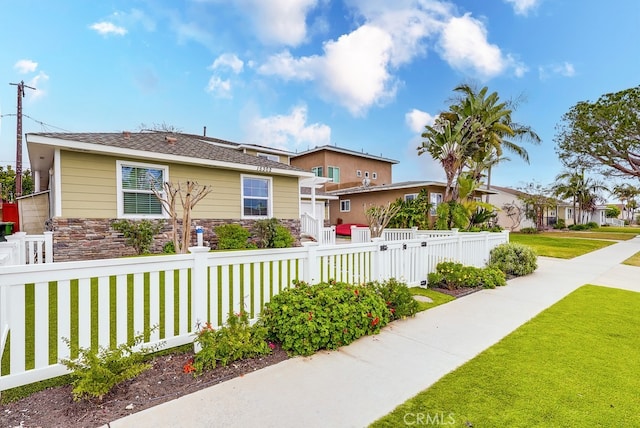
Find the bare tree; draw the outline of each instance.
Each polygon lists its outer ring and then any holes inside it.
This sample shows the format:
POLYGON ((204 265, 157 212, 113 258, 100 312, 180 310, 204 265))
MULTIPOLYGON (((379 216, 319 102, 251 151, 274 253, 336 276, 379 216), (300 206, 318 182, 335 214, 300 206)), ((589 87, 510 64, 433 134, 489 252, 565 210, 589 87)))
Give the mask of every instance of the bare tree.
POLYGON ((509 230, 513 231, 519 227, 521 223, 525 216, 525 210, 519 205, 514 201, 501 206, 505 213, 512 223, 509 230))
POLYGON ((211 186, 200 186, 196 181, 187 181, 185 189, 180 182, 176 183, 163 182, 163 192, 153 189, 154 193, 171 219, 172 229, 172 238, 176 253, 185 254, 188 250, 191 234, 191 213, 196 204, 209 194, 212 190, 211 186), (181 230, 179 229, 177 204, 178 198, 182 207, 182 226, 181 230))
POLYGON ((379 206, 374 205, 370 207, 364 212, 370 229, 371 238, 377 238, 381 236, 382 232, 391 220, 398 212, 402 207, 399 205, 388 203, 387 205, 379 206))

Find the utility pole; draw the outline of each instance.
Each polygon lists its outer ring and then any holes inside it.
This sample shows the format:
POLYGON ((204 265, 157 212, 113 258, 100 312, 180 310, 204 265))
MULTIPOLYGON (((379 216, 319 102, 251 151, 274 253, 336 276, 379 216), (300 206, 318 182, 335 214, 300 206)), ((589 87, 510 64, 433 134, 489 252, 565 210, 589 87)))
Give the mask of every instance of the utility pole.
POLYGON ((18 197, 22 195, 22 99, 25 95, 24 87, 34 90, 37 89, 24 84, 24 80, 19 83, 9 83, 11 85, 17 86, 17 126, 16 161, 16 176, 15 197, 18 197))

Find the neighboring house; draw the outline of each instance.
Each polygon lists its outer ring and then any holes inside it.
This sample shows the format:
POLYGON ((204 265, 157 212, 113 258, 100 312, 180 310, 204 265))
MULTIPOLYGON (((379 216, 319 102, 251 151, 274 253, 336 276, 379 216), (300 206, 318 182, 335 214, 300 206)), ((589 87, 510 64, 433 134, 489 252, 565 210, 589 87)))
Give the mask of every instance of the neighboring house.
MULTIPOLYGON (((270 156, 280 156, 280 160, 289 161, 284 152, 257 146, 243 145, 213 138, 186 134, 160 132, 124 133, 33 133, 26 136, 27 146, 37 192, 48 190, 50 217, 47 221, 47 229, 54 232, 55 261, 111 257, 115 254, 128 254, 121 237, 109 226, 116 219, 166 219, 166 214, 151 189, 154 183, 195 181, 214 190, 193 209, 193 223, 205 227, 205 241, 214 242, 213 227, 230 221, 250 227, 256 220, 275 217, 288 226, 295 236, 299 235, 301 198, 300 183, 306 179, 314 179, 313 174, 284 162, 277 162, 270 156)), ((155 251, 169 240, 167 234, 164 241, 153 244, 155 251)))
POLYGON ((506 230, 514 231, 518 231, 523 228, 536 227, 535 222, 525 217, 525 208, 523 202, 517 197, 524 192, 510 188, 492 185, 490 189, 496 193, 490 195, 488 202, 498 208, 497 215, 497 224, 506 230))
POLYGON ((327 192, 333 190, 349 188, 366 185, 373 186, 388 185, 392 183, 392 166, 399 162, 392 159, 328 145, 314 148, 291 156, 291 165, 313 172, 317 177, 325 177, 329 179, 324 188, 327 192))
MULTIPOLYGON (((338 197, 338 200, 330 201, 330 218, 331 224, 348 223, 354 223, 367 224, 365 212, 369 207, 385 205, 393 202, 399 198, 406 200, 415 198, 423 188, 427 191, 429 200, 432 205, 430 214, 433 222, 435 218, 437 205, 442 203, 446 187, 446 183, 431 181, 409 181, 385 185, 373 186, 361 186, 331 191, 327 193, 338 197)), ((492 191, 480 190, 479 194, 493 193, 492 191)))

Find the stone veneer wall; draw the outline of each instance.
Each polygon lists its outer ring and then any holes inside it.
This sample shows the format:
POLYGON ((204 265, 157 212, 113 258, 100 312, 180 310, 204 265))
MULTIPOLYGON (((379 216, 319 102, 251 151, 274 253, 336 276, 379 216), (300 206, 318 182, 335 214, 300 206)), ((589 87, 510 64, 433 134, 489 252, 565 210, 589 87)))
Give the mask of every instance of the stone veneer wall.
MULTIPOLYGON (((76 218, 68 219, 54 218, 47 221, 46 228, 53 233, 54 262, 102 259, 136 255, 135 249, 125 244, 123 234, 111 228, 111 224, 118 219, 98 219, 76 218)), ((204 245, 213 249, 217 248, 217 237, 214 231, 215 226, 230 223, 239 224, 250 230, 256 220, 210 219, 193 219, 192 224, 192 242, 195 246, 196 238, 195 226, 202 226, 204 230, 203 239, 204 245)), ((166 220, 163 229, 154 239, 152 253, 162 253, 163 246, 171 239, 171 223, 166 220)), ((300 221, 296 219, 280 220, 281 224, 289 229, 296 240, 294 245, 300 246, 300 221)))

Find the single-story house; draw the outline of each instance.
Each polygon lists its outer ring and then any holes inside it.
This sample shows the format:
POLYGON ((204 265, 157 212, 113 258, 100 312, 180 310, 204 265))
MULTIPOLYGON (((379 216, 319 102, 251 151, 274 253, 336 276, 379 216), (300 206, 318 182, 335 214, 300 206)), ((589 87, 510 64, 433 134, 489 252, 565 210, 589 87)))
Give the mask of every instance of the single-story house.
MULTIPOLYGON (((29 133, 25 138, 37 193, 47 191, 48 205, 41 213, 47 229, 54 232, 54 256, 56 261, 104 258, 131 253, 131 249, 125 246, 121 235, 110 227, 118 219, 142 219, 165 220, 167 215, 151 189, 162 182, 181 183, 192 180, 203 186, 211 186, 213 191, 193 209, 193 224, 205 227, 205 242, 214 242, 213 228, 217 225, 232 222, 249 227, 257 220, 275 217, 288 227, 295 236, 299 236, 301 201, 301 181, 316 178, 313 173, 288 164, 276 161, 272 149, 264 148, 250 153, 247 146, 208 137, 187 134, 160 132, 126 132, 119 133, 29 133)), ((167 231, 153 244, 156 252, 169 239, 167 231)))

